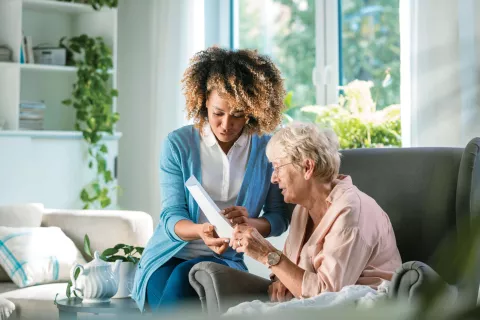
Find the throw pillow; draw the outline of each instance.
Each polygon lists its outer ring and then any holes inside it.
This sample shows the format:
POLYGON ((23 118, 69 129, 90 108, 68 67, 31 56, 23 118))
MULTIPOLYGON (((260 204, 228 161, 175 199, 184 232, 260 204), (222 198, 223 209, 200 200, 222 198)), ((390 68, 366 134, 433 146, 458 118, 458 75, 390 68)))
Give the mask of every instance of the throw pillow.
POLYGON ((69 281, 70 270, 75 263, 85 264, 86 262, 72 240, 67 237, 60 228, 56 227, 20 228, 4 227, 0 227, 0 264, 5 270, 14 283, 21 287, 25 287, 39 284, 63 281, 69 281))
POLYGON ((43 204, 35 204, 22 204, 16 205, 0 206, 0 226, 13 227, 40 227, 42 219, 44 208, 43 204))

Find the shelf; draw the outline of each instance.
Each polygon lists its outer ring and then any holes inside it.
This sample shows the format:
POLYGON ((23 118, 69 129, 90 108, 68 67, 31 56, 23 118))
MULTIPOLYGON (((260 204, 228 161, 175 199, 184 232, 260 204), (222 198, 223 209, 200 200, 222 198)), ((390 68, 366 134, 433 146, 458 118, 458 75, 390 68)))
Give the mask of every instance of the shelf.
MULTIPOLYGON (((23 0, 23 8, 26 9, 39 12, 50 12, 55 11, 63 13, 71 14, 75 14, 92 13, 96 12, 93 7, 87 4, 64 2, 53 0, 23 0)), ((115 10, 116 9, 103 8, 99 11, 115 10)))
MULTIPOLYGON (((65 72, 70 72, 74 73, 77 71, 77 67, 71 66, 46 65, 42 64, 18 64, 22 70, 35 71, 44 71, 65 72)), ((110 69, 107 73, 111 75, 114 74, 114 70, 110 69)), ((8 63, 11 64, 17 64, 15 63, 8 63)), ((1 63, 0 66, 1 68, 1 63)))
MULTIPOLYGON (((79 140, 83 139, 81 132, 77 131, 58 131, 36 130, 0 130, 0 139, 4 137, 29 137, 33 139, 64 139, 79 140)), ((118 132, 115 132, 114 135, 105 135, 104 140, 118 140, 122 137, 122 133, 118 132)))
POLYGON ((63 66, 53 65, 33 64, 20 64, 20 68, 23 70, 44 71, 50 71, 71 72, 76 72, 78 68, 71 66, 63 66))

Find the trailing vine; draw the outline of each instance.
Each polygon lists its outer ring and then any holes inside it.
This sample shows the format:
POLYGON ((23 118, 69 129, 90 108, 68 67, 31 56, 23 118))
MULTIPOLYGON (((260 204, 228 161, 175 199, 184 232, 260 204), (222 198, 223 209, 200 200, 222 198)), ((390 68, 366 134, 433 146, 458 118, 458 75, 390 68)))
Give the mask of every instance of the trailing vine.
POLYGON ((67 64, 74 64, 77 68, 77 81, 73 86, 72 97, 61 102, 67 106, 73 106, 76 112, 75 130, 82 132, 83 138, 88 143, 88 167, 96 172, 95 179, 81 190, 80 197, 84 205, 84 209, 95 207, 105 208, 111 204, 110 193, 117 189, 112 172, 108 167, 106 157, 108 153, 108 148, 102 141, 102 137, 107 134, 114 135, 114 125, 119 119, 119 114, 112 110, 113 99, 118 96, 118 92, 109 85, 110 72, 113 67, 111 51, 101 37, 91 38, 84 34, 80 36, 61 40, 61 46, 66 48, 68 53, 67 64))

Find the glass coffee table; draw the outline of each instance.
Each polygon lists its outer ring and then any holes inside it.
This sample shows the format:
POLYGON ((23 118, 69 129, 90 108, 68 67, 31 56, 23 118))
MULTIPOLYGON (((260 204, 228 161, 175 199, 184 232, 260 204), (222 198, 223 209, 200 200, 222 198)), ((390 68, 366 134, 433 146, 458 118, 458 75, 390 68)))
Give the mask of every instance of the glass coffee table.
POLYGON ((81 298, 73 298, 69 299, 56 300, 56 304, 59 311, 59 320, 77 320, 77 313, 86 313, 102 315, 111 314, 119 316, 124 315, 128 317, 134 315, 140 315, 140 311, 132 298, 113 299, 109 302, 103 303, 83 303, 81 298))

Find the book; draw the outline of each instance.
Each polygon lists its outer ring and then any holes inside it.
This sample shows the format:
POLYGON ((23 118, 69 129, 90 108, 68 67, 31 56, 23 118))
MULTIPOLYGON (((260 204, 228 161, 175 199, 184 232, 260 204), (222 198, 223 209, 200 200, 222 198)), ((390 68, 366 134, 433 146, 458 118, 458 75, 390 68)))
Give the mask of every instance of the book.
POLYGON ((215 203, 204 189, 196 178, 192 175, 185 183, 185 185, 191 194, 210 223, 214 226, 215 230, 219 237, 224 238, 231 238, 233 232, 233 228, 230 223, 220 212, 221 211, 215 203))

